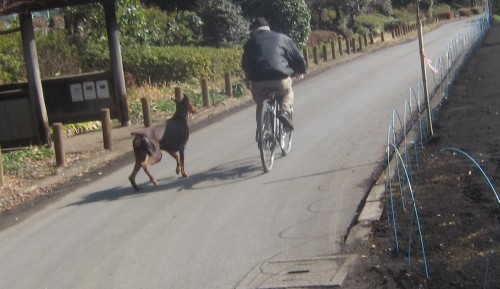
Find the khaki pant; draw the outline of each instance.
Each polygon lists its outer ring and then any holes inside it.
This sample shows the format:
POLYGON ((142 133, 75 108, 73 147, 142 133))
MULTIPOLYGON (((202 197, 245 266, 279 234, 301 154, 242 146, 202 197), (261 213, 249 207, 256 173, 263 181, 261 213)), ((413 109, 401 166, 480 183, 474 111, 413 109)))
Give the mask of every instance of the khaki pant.
POLYGON ((288 78, 280 80, 262 81, 252 82, 251 93, 254 100, 256 104, 256 121, 259 125, 261 115, 262 107, 262 101, 266 98, 269 91, 276 90, 281 97, 280 105, 279 109, 287 111, 291 113, 293 112, 294 93, 292 87, 292 80, 289 76, 288 78))

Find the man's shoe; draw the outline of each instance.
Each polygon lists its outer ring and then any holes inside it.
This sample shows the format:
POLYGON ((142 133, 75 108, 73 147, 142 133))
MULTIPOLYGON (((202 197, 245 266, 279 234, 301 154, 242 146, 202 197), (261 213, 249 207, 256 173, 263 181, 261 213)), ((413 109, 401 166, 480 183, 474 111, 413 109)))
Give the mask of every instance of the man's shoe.
POLYGON ((256 132, 255 141, 257 142, 259 150, 261 147, 261 145, 259 137, 259 131, 257 128, 256 132))
POLYGON ((293 122, 292 121, 292 115, 290 112, 282 110, 278 113, 278 117, 285 127, 286 128, 290 130, 294 130, 293 122))

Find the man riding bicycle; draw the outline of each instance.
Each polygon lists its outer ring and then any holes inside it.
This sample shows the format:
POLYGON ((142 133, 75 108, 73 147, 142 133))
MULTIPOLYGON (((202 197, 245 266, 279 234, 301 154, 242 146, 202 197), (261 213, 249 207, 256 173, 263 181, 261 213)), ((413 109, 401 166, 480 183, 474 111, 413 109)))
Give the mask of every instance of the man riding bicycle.
POLYGON ((256 120, 258 126, 262 109, 262 102, 266 98, 269 91, 276 91, 280 97, 280 107, 278 116, 285 126, 290 130, 294 129, 292 118, 294 96, 291 76, 301 75, 306 73, 307 66, 301 53, 292 39, 286 35, 271 31, 268 23, 266 19, 261 17, 256 19, 250 26, 251 34, 250 38, 245 44, 242 59, 242 67, 251 88, 252 97, 256 104, 256 120))

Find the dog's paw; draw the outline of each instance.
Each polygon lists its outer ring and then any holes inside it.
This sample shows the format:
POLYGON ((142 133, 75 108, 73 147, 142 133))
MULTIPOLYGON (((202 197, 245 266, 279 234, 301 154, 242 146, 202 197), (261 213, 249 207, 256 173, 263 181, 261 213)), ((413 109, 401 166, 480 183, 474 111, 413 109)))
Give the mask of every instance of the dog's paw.
POLYGON ((135 191, 139 191, 140 189, 137 184, 136 184, 134 179, 131 177, 129 177, 129 180, 132 186, 135 190, 135 191))

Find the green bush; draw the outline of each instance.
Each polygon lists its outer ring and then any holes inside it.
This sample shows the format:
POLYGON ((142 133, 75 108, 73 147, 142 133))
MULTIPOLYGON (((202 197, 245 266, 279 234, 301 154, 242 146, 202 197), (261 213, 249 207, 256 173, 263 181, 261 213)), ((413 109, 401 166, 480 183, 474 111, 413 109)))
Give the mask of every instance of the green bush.
POLYGON ((448 20, 453 18, 453 12, 451 11, 443 11, 435 14, 435 18, 443 20, 444 19, 448 20))
MULTIPOLYGON (((393 12, 392 17, 396 19, 398 19, 404 23, 407 23, 414 22, 416 18, 415 14, 406 9, 394 9, 393 12)), ((422 14, 424 14, 422 10, 422 14)))
POLYGON ((207 44, 213 46, 225 46, 233 44, 243 44, 248 37, 248 32, 249 22, 244 18, 240 7, 227 0, 204 0, 200 4, 199 14, 203 22, 202 29, 204 39, 207 44))
POLYGON ((376 33, 376 34, 380 33, 380 32, 384 26, 384 23, 390 18, 381 14, 375 13, 371 13, 373 14, 362 14, 357 17, 357 22, 367 29, 370 32, 376 33))
POLYGON ((353 27, 353 32, 359 35, 367 35, 369 33, 369 29, 366 27, 361 24, 363 23, 356 22, 353 27))
POLYGON ((102 127, 100 121, 91 121, 87 122, 77 123, 67 124, 63 125, 63 131, 66 136, 67 137, 69 137, 79 134, 99 129, 102 127))
POLYGON ((21 44, 20 37, 12 37, 12 35, 0 35, 0 83, 9 83, 23 81, 25 80, 25 75, 26 75, 21 44))
POLYGON ((388 16, 392 14, 393 8, 390 0, 376 0, 378 1, 373 1, 369 4, 370 8, 381 14, 386 15, 388 16))
POLYGON ((124 70, 132 74, 138 82, 151 82, 155 83, 172 82, 195 82, 204 77, 211 79, 222 78, 225 72, 230 72, 234 74, 241 74, 241 48, 219 48, 175 46, 171 47, 159 47, 135 46, 123 48, 123 58, 124 70))
POLYGON ((232 83, 232 89, 234 97, 239 97, 244 96, 247 90, 246 86, 246 82, 243 80, 239 80, 232 83))
POLYGON ((289 35, 297 44, 300 48, 304 46, 309 38, 311 14, 305 0, 275 0, 271 1, 267 0, 240 0, 244 14, 251 18, 260 17, 264 17, 270 22, 271 29, 289 35))
POLYGON ((22 171, 27 168, 27 164, 33 161, 38 160, 50 158, 54 156, 54 150, 50 148, 46 147, 35 147, 31 147, 25 148, 8 153, 2 154, 4 168, 6 172, 17 173, 22 171))
POLYGON ((479 7, 475 7, 471 9, 472 13, 472 14, 477 15, 481 14, 483 13, 483 9, 479 7))
POLYGON ((70 43, 66 35, 67 34, 56 32, 51 32, 47 33, 38 33, 36 34, 38 58, 41 76, 43 78, 48 78, 61 75, 67 75, 78 74, 80 71, 80 64, 76 46, 70 43))
POLYGON ((451 9, 450 5, 442 4, 437 4, 439 5, 434 5, 432 11, 431 10, 433 17, 434 17, 438 19, 452 19, 454 14, 453 10, 451 9))
POLYGON ((329 42, 332 40, 337 40, 337 34, 332 31, 320 30, 318 31, 312 31, 309 36, 307 43, 307 46, 315 46, 321 43, 324 43, 329 42))
POLYGON ((384 26, 384 30, 388 31, 399 28, 400 27, 404 25, 406 25, 406 23, 404 20, 396 18, 392 18, 394 19, 389 19, 389 20, 385 22, 384 26))
POLYGON ((343 36, 343 38, 347 39, 352 37, 354 33, 353 33, 352 29, 348 27, 347 22, 347 18, 342 18, 338 20, 340 21, 334 21, 336 22, 332 23, 333 27, 332 28, 339 34, 343 36))
POLYGON ((83 73, 104 70, 109 70, 111 69, 109 48, 107 47, 106 43, 100 43, 88 42, 83 45, 78 46, 78 53, 80 57, 81 66, 81 70, 83 73))
POLYGON ((472 12, 470 8, 462 8, 458 10, 459 15, 462 17, 470 17, 472 14, 472 12))
POLYGON ((202 23, 200 17, 193 12, 187 11, 183 11, 168 13, 168 14, 158 8, 145 8, 146 32, 147 37, 144 44, 155 45, 153 46, 182 45, 187 45, 199 43, 199 35, 201 35, 201 27, 202 23))

